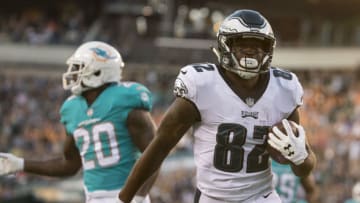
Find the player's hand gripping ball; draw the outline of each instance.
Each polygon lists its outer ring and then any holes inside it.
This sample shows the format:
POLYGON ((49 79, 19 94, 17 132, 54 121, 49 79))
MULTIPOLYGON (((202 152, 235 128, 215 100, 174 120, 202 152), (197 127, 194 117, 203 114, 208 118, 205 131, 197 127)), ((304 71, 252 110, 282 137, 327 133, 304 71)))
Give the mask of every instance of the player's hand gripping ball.
MULTIPOLYGON (((277 162, 281 164, 289 164, 291 163, 288 159, 283 156, 281 152, 274 148, 269 144, 268 143, 266 149, 270 155, 271 158, 277 162)), ((274 127, 276 127, 282 132, 286 135, 287 135, 286 131, 282 123, 283 122, 279 122, 272 126, 269 130, 269 132, 272 132, 276 137, 276 135, 273 131, 274 127)), ((293 131, 295 136, 298 136, 298 132, 296 127, 293 124, 292 126, 292 122, 289 122, 291 126, 291 130, 293 131)))

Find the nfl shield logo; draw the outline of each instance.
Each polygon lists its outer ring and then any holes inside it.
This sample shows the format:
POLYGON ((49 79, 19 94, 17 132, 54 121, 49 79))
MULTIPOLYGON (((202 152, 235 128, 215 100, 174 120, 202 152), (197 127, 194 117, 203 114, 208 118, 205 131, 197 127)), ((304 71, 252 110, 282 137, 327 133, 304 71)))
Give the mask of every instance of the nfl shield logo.
POLYGON ((247 97, 245 101, 248 106, 251 107, 253 106, 255 102, 254 103, 254 98, 247 97))

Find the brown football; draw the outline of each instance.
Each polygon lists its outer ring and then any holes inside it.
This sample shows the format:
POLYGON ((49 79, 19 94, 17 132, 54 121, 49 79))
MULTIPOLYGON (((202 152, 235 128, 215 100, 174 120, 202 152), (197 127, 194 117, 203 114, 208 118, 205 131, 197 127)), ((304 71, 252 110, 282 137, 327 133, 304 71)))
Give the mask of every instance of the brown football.
MULTIPOLYGON (((267 145, 266 149, 270 155, 271 158, 277 162, 281 164, 290 164, 290 161, 283 156, 279 151, 271 146, 272 145, 267 144, 267 145)), ((272 126, 269 130, 269 132, 272 132, 273 127, 277 126, 279 130, 283 132, 286 136, 286 131, 282 123, 283 122, 280 122, 272 126)), ((292 126, 292 131, 295 132, 296 137, 298 134, 297 129, 290 121, 291 128, 292 126)))

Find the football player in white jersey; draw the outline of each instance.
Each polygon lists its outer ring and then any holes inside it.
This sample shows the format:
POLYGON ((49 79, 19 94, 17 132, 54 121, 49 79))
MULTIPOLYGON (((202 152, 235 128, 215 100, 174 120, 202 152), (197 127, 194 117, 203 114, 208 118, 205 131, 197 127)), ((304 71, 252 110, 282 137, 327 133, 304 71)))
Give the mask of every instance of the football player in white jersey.
MULTIPOLYGON (((83 43, 68 60, 68 71, 63 74, 63 86, 65 90, 71 90, 72 94, 63 104, 60 111, 61 121, 65 128, 67 134, 62 155, 44 160, 30 160, 7 153, 0 153, 0 175, 5 175, 21 171, 41 175, 56 177, 63 177, 75 175, 82 167, 84 188, 86 195, 86 203, 112 203, 117 200, 118 193, 121 189, 131 169, 142 152, 148 145, 154 136, 156 127, 150 114, 152 106, 151 93, 146 87, 138 83, 120 82, 124 63, 120 54, 115 48, 105 43, 97 41, 83 43)), ((147 194, 156 178, 156 174, 139 190, 132 203, 149 203, 150 199, 147 194)))
POLYGON ((219 61, 218 65, 209 63, 193 64, 182 68, 175 82, 174 92, 177 97, 167 111, 157 131, 155 138, 135 165, 123 189, 119 194, 119 202, 129 202, 137 190, 147 178, 159 168, 162 162, 171 150, 190 127, 194 129, 194 157, 197 170, 197 190, 194 202, 205 203, 242 202, 269 203, 282 202, 272 186, 272 175, 270 167, 269 153, 265 150, 267 143, 277 149, 290 161, 293 172, 298 176, 306 176, 311 172, 317 160, 306 139, 305 131, 299 123, 299 116, 298 107, 302 105, 303 89, 295 74, 270 66, 276 41, 271 27, 267 20, 258 12, 251 10, 237 10, 225 19, 220 26, 218 33, 218 49, 213 49, 219 61), (267 136, 269 127, 282 121, 287 132, 283 133, 277 128, 267 136), (299 136, 295 135, 290 126, 291 121, 296 126, 299 136))

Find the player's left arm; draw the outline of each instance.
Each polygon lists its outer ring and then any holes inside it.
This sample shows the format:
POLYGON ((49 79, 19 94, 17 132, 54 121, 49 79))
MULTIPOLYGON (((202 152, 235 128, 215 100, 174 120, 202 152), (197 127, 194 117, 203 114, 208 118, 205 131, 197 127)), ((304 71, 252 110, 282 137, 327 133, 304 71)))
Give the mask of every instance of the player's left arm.
POLYGON ((126 124, 133 142, 138 148, 141 152, 143 152, 152 140, 154 138, 156 130, 156 125, 148 111, 140 109, 134 109, 129 113, 126 124))
POLYGON ((304 190, 305 190, 306 195, 306 199, 308 203, 315 203, 319 202, 319 189, 317 185, 316 186, 315 178, 312 172, 308 176, 300 178, 300 181, 304 190))
MULTIPOLYGON (((305 131, 303 131, 304 135, 305 143, 305 150, 307 151, 308 155, 301 164, 297 165, 293 163, 291 163, 291 167, 294 174, 300 177, 305 177, 309 175, 313 169, 316 163, 316 157, 307 139, 305 131)), ((288 120, 293 121, 298 124, 301 129, 302 127, 300 124, 300 117, 299 110, 296 108, 288 118, 288 120)), ((296 150, 300 150, 302 149, 298 149, 296 150)), ((298 139, 293 139, 296 140, 298 139)))
MULTIPOLYGON (((127 127, 129 131, 131 138, 133 142, 138 148, 142 152, 144 152, 146 148, 151 142, 155 135, 156 129, 156 125, 148 111, 139 109, 133 109, 129 114, 127 120, 127 127)), ((148 194, 157 177, 158 173, 157 172, 149 178, 138 191, 137 195, 144 197, 148 194)))

